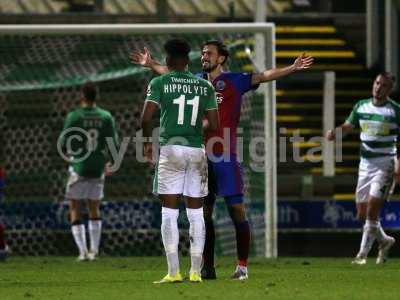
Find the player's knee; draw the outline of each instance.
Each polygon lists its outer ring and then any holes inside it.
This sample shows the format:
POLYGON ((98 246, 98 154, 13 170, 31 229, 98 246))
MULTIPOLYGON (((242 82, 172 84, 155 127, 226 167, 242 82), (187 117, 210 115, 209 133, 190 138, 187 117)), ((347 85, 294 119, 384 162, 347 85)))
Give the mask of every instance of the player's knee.
POLYGON ((196 222, 202 220, 200 221, 204 222, 204 215, 203 208, 194 209, 190 208, 187 208, 186 210, 188 219, 190 224, 191 223, 196 222))
POLYGON ((70 200, 69 207, 70 211, 75 211, 79 210, 80 206, 80 202, 77 200, 70 200))
POLYGON ((362 222, 365 222, 366 220, 366 213, 364 212, 357 212, 357 219, 362 222))
POLYGON ((101 217, 101 215, 100 210, 98 206, 93 206, 89 208, 89 218, 92 219, 100 219, 101 217))
POLYGON ((357 211, 357 219, 363 222, 366 220, 367 216, 366 209, 362 209, 358 208, 357 211))
POLYGON ((227 196, 225 199, 226 202, 230 201, 231 204, 228 204, 228 210, 231 217, 234 223, 241 223, 247 221, 244 203, 243 202, 243 197, 241 196, 235 196, 232 202, 232 199, 227 199, 227 196), (240 202, 236 202, 239 201, 240 199, 240 202))
POLYGON ((378 220, 379 218, 379 214, 380 216, 379 210, 373 209, 369 209, 368 208, 367 213, 366 219, 371 220, 378 220))

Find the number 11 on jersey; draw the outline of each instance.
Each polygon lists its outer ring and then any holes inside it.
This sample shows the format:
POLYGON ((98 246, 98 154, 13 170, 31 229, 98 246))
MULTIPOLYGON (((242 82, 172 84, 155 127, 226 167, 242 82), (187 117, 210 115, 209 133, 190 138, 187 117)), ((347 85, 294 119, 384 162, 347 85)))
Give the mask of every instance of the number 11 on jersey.
POLYGON ((199 102, 200 97, 196 95, 193 99, 189 100, 186 101, 185 95, 179 95, 181 96, 173 100, 173 103, 179 105, 177 125, 183 125, 184 123, 184 119, 185 105, 191 105, 193 106, 192 111, 191 122, 191 126, 195 126, 197 122, 197 121, 199 102))

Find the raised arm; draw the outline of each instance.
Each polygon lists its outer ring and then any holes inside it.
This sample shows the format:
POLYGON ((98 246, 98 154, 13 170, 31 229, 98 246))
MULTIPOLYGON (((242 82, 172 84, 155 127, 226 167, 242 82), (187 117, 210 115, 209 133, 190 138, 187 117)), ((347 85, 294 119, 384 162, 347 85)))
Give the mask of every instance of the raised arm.
POLYGON ((137 51, 133 51, 130 55, 130 59, 133 64, 142 65, 140 66, 146 67, 151 69, 156 73, 161 75, 166 73, 169 72, 168 67, 164 65, 162 65, 157 61, 152 58, 150 53, 148 49, 144 46, 143 52, 137 51))
POLYGON ((304 70, 308 69, 312 66, 314 58, 308 55, 307 57, 305 53, 302 53, 294 62, 292 65, 286 67, 280 68, 276 68, 264 71, 265 72, 257 73, 253 74, 252 79, 252 85, 256 85, 261 83, 278 79, 286 76, 295 72, 304 70))

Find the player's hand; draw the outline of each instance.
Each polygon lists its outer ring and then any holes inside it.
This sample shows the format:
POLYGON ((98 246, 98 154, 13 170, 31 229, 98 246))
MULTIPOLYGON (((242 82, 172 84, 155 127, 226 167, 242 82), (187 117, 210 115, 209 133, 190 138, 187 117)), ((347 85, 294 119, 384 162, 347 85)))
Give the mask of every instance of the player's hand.
POLYGON ((155 163, 153 159, 153 150, 152 143, 145 143, 144 146, 144 155, 148 163, 152 166, 154 166, 155 163))
POLYGON ((302 53, 295 61, 293 64, 294 69, 295 71, 299 71, 308 69, 312 66, 314 59, 312 56, 307 56, 306 53, 302 53))
POLYGON ((113 175, 113 172, 111 170, 112 164, 109 162, 107 162, 104 169, 104 173, 106 177, 109 176, 113 175))
POLYGON ((328 141, 334 141, 336 137, 335 130, 329 130, 327 131, 325 136, 328 141))
POLYGON ((132 63, 146 67, 150 67, 153 62, 149 51, 145 46, 143 49, 143 52, 135 51, 130 54, 130 59, 132 63))

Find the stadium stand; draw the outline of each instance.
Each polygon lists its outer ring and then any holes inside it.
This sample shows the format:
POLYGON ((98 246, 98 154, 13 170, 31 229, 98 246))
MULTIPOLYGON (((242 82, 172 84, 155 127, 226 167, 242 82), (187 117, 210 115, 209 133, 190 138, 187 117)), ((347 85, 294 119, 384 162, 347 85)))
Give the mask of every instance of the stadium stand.
MULTIPOLYGON (((105 0, 101 1, 95 0, 22 0, 18 1, 10 0, 5 0, 0 2, 0 12, 9 13, 32 13, 49 14, 71 11, 76 11, 80 7, 86 11, 92 7, 92 11, 96 11, 96 5, 101 5, 104 13, 115 14, 148 15, 146 16, 156 15, 157 11, 157 0, 105 0)), ((172 16, 183 16, 188 17, 199 16, 219 17, 229 14, 231 0, 210 1, 188 0, 169 0, 169 11, 172 16)), ((254 12, 254 1, 250 0, 237 0, 235 7, 235 15, 238 17, 251 17, 254 12)), ((290 1, 286 0, 274 0, 269 2, 269 10, 272 12, 282 12, 290 7, 290 1)))

